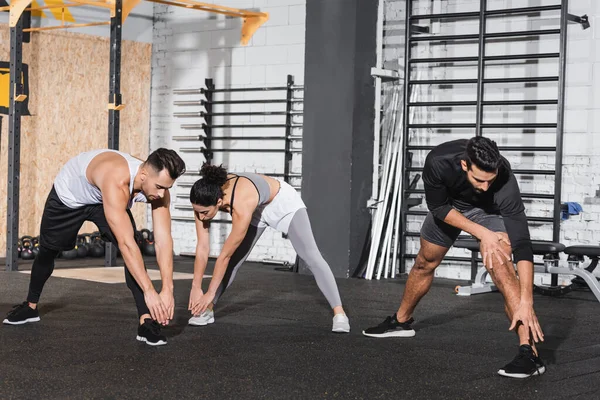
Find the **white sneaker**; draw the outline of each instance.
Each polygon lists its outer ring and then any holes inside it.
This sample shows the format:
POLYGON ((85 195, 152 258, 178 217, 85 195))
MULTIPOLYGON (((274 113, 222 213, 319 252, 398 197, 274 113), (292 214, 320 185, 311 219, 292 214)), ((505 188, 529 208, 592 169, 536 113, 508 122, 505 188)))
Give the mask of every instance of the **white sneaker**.
POLYGON ((208 309, 198 316, 194 316, 189 319, 188 323, 189 325, 200 326, 206 326, 206 325, 214 323, 214 311, 208 309))
POLYGON ((350 332, 350 326, 348 317, 344 314, 337 314, 333 317, 333 321, 332 332, 341 333, 346 333, 350 332))

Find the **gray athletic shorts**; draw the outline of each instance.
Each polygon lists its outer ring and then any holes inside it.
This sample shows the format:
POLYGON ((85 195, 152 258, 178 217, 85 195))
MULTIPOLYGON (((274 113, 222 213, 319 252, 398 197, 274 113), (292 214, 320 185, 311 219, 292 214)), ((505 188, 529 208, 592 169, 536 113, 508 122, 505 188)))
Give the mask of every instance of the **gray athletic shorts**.
MULTIPOLYGON (((461 230, 442 221, 436 218, 429 212, 422 226, 420 234, 421 238, 429 242, 444 247, 451 248, 461 232, 461 230)), ((473 208, 462 213, 463 216, 472 221, 489 229, 494 232, 506 232, 503 220, 501 216, 496 214, 490 214, 479 208, 473 208)))

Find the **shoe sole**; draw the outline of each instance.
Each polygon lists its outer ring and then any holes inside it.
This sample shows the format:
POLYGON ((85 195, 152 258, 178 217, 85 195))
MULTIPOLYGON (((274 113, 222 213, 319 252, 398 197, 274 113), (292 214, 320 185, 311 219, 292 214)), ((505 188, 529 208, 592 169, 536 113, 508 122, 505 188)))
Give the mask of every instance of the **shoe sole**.
POLYGON ((158 346, 165 345, 168 343, 165 341, 161 340, 157 342, 150 342, 144 337, 138 335, 136 338, 138 341, 143 342, 151 346, 158 346))
POLYGON ((545 367, 542 366, 533 373, 531 374, 511 374, 507 373, 503 370, 499 370, 498 373, 500 375, 506 377, 520 379, 524 379, 528 378, 532 376, 538 376, 544 374, 546 370, 545 367))
POLYGON ((188 322, 189 325, 196 326, 207 326, 205 325, 211 324, 215 322, 214 318, 210 318, 207 322, 203 323, 192 322, 188 322))
POLYGON ((350 327, 338 327, 336 328, 332 328, 332 332, 337 333, 349 333, 350 331, 350 327))
POLYGON ((3 320, 3 324, 12 325, 22 325, 28 323, 36 322, 40 321, 40 317, 35 317, 33 318, 29 318, 25 320, 19 321, 11 321, 7 319, 5 319, 3 320))
POLYGON ((373 334, 367 333, 364 331, 361 332, 364 336, 376 338, 398 337, 414 337, 415 335, 415 331, 413 330, 407 330, 405 331, 389 332, 381 334, 373 334))

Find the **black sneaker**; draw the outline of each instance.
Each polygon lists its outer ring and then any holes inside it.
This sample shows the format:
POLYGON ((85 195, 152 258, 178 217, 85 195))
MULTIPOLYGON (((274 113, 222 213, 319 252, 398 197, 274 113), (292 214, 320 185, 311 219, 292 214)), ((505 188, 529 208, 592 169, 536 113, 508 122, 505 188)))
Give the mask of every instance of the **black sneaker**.
POLYGON ((137 340, 147 343, 148 345, 155 346, 163 345, 167 344, 167 340, 165 336, 161 334, 161 325, 154 320, 146 318, 143 324, 138 327, 138 331, 137 340))
POLYGON ((415 321, 412 317, 407 321, 402 323, 398 322, 395 314, 386 318, 382 323, 375 327, 369 328, 363 331, 363 335, 370 337, 382 338, 389 337, 411 337, 415 336, 415 331, 411 328, 411 324, 415 321))
POLYGON ((534 354, 532 347, 528 345, 521 345, 519 349, 519 354, 508 364, 498 371, 498 375, 514 378, 518 378, 522 379, 537 375, 542 375, 546 369, 542 360, 534 354))
POLYGON ((36 322, 40 321, 39 313, 38 313, 37 309, 32 309, 27 301, 13 307, 13 309, 8 313, 6 318, 3 321, 4 324, 15 325, 20 325, 28 323, 36 322))

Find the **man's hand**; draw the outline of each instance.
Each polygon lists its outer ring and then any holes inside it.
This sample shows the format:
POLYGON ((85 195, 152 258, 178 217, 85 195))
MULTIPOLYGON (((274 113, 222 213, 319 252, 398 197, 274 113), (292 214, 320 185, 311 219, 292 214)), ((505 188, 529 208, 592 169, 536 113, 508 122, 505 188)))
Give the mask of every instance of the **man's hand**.
POLYGON ((169 321, 173 319, 174 313, 174 298, 172 290, 164 289, 162 289, 159 295, 160 298, 165 307, 167 314, 167 321, 162 325, 168 325, 169 321))
POLYGON ((503 234, 491 231, 492 230, 487 230, 480 238, 480 246, 484 265, 489 269, 493 268, 493 263, 494 256, 501 264, 512 259, 510 255, 505 252, 502 247, 502 242, 510 247, 510 242, 503 234))
POLYGON ((517 327, 519 322, 524 325, 528 332, 531 332, 534 342, 544 341, 544 336, 540 325, 536 316, 533 308, 533 304, 529 303, 520 303, 518 308, 513 315, 512 322, 509 330, 513 330, 517 327))
POLYGON ((150 311, 151 317, 159 323, 165 325, 168 320, 168 314, 167 309, 163 303, 158 293, 157 293, 153 288, 144 292, 144 296, 145 302, 148 307, 150 311))
MULTIPOLYGON (((188 308, 188 310, 192 311, 194 306, 194 305, 198 304, 204 293, 203 292, 200 286, 192 286, 190 293, 188 308)), ((197 316, 197 313, 192 315, 197 316)))
POLYGON ((210 292, 208 292, 203 295, 193 304, 192 305, 192 310, 191 310, 193 315, 199 315, 203 313, 213 301, 215 296, 215 294, 210 292))

